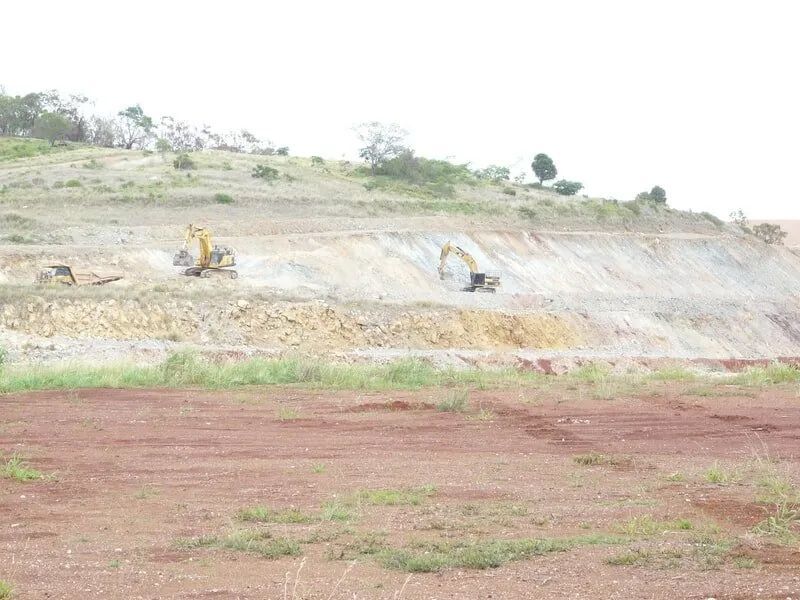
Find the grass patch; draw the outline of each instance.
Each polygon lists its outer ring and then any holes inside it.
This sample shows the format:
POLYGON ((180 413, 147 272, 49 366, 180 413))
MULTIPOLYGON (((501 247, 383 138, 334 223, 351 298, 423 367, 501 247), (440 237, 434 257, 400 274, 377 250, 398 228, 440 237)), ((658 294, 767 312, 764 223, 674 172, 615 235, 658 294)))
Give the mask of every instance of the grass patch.
POLYGON ((338 500, 332 500, 323 504, 320 518, 324 521, 347 522, 357 518, 357 514, 353 506, 338 500))
POLYGON ((45 479, 45 475, 39 471, 32 468, 18 455, 14 454, 2 464, 0 464, 0 476, 22 482, 27 482, 45 479))
POLYGON ((794 383, 800 381, 800 369, 792 365, 775 362, 765 367, 751 367, 736 376, 733 380, 734 383, 749 386, 759 386, 786 383, 794 383))
POLYGON ((422 360, 403 360, 383 365, 361 364, 345 364, 310 362, 297 359, 257 359, 235 362, 209 362, 193 352, 174 352, 161 365, 145 366, 123 364, 100 366, 81 365, 61 366, 22 365, 4 369, 0 374, 0 393, 55 389, 100 388, 200 387, 210 389, 227 389, 256 385, 298 385, 328 389, 371 390, 415 390, 424 387, 473 385, 482 389, 494 386, 519 385, 541 381, 544 375, 510 369, 490 371, 470 370, 438 370, 422 360))
POLYGON ((237 512, 236 519, 246 522, 272 523, 289 524, 301 524, 313 522, 317 520, 314 516, 308 515, 296 509, 275 510, 262 506, 257 506, 253 507, 245 508, 237 512))
POLYGON ((312 466, 312 472, 316 474, 319 474, 324 472, 327 466, 323 463, 318 463, 313 465, 312 466))
POLYGON ((593 384, 607 380, 611 375, 611 369, 606 365, 598 363, 589 363, 567 373, 568 378, 575 381, 593 384))
POLYGON ((233 197, 228 194, 222 193, 216 193, 213 198, 214 202, 221 204, 232 204, 234 201, 233 197))
POLYGON ((666 477, 667 481, 674 482, 683 482, 687 479, 686 478, 684 474, 680 472, 676 472, 671 474, 666 477))
POLYGON ((291 407, 281 406, 278 410, 278 416, 279 420, 284 421, 294 420, 300 418, 300 414, 298 410, 291 407))
POLYGON ((7 581, 0 580, 0 600, 11 600, 13 592, 13 587, 7 581))
POLYGON ((301 548, 297 542, 283 538, 273 538, 270 533, 264 531, 246 530, 240 530, 223 537, 213 536, 202 536, 197 538, 177 540, 176 544, 179 549, 189 550, 203 548, 223 549, 251 553, 267 559, 275 559, 285 556, 295 556, 301 554, 301 548))
POLYGON ((454 390, 449 392, 446 398, 438 403, 437 404, 437 410, 441 412, 465 412, 468 406, 469 394, 468 390, 454 390))
POLYGON ((60 152, 67 149, 71 146, 51 146, 48 141, 40 139, 26 138, 0 137, 0 161, 13 160, 60 152))
POLYGON ((361 490, 356 493, 354 499, 357 503, 376 506, 388 506, 409 505, 416 506, 422 504, 424 500, 433 495, 436 490, 435 486, 429 485, 419 487, 404 489, 383 489, 361 490))
POLYGON ((668 532, 683 531, 689 531, 694 529, 693 523, 686 519, 679 519, 671 521, 661 521, 655 520, 649 515, 642 515, 631 519, 616 528, 619 532, 632 537, 648 537, 668 532))
POLYGON ((797 540, 798 526, 800 523, 800 506, 786 502, 776 504, 774 512, 754 527, 752 532, 762 535, 773 537, 782 543, 789 544, 793 543, 797 540))
POLYGON ((573 456, 573 461, 578 464, 584 466, 617 466, 623 464, 625 464, 626 460, 621 458, 592 451, 588 453, 573 456))
POLYGON ((720 485, 725 485, 733 483, 739 480, 740 476, 734 471, 726 469, 717 463, 715 463, 703 473, 704 479, 709 483, 720 485))
POLYGON ((648 378, 657 381, 693 381, 697 378, 696 374, 680 366, 674 366, 662 368, 649 374, 648 378))

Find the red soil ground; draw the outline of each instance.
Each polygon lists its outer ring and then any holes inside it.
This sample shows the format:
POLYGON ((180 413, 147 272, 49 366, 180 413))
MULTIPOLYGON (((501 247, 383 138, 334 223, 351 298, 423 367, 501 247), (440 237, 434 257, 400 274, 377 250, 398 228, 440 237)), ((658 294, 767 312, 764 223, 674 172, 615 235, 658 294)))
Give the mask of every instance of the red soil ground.
POLYGON ((98 390, 0 396, 0 452, 24 455, 31 466, 55 477, 27 483, 0 478, 0 578, 14 585, 16 598, 626 598, 800 598, 800 548, 749 533, 771 508, 757 502, 757 472, 770 460, 797 482, 800 444, 800 405, 794 388, 751 392, 719 386, 713 395, 689 395, 688 390, 668 383, 637 397, 597 401, 586 387, 471 392, 467 414, 437 412, 435 406, 447 391, 367 393, 277 389, 224 392, 156 390, 98 390), (696 531, 661 533, 621 545, 586 546, 509 563, 487 570, 454 569, 410 575, 383 567, 375 556, 360 556, 336 588, 347 568, 348 544, 359 536, 379 532, 390 547, 404 547, 420 540, 450 541, 579 536, 598 532, 619 533, 621 525, 645 514, 656 520, 689 519, 696 531), (370 488, 406 488, 433 484, 437 491, 418 506, 364 506, 354 522, 267 525, 260 528, 301 542, 302 555, 270 560, 249 553, 210 548, 180 549, 175 541, 245 527, 234 518, 239 508, 258 505, 317 513, 324 502, 370 488), (605 562, 622 552, 682 548, 683 558, 672 562, 618 566, 605 562), (729 548, 711 563, 704 558, 700 530, 729 541, 729 548), (737 476, 730 485, 711 485, 702 474, 715 463, 737 476), (614 457, 613 464, 582 466, 573 457, 593 450, 614 457), (298 418, 280 420, 280 407, 295 409, 298 418))

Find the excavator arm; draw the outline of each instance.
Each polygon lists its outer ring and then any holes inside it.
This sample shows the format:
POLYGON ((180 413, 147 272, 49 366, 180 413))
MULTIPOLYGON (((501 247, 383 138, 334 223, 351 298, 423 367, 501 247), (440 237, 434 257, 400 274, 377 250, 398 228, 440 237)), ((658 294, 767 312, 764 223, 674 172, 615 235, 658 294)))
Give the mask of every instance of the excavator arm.
POLYGON ((191 224, 187 227, 185 237, 184 250, 188 250, 188 246, 194 239, 198 240, 200 250, 200 254, 197 261, 197 266, 207 268, 210 264, 213 245, 211 239, 211 234, 210 230, 191 224))
POLYGON ((448 241, 442 248, 440 256, 440 262, 438 270, 441 278, 444 279, 444 270, 448 256, 451 252, 460 258, 466 264, 470 271, 470 273, 478 273, 478 267, 474 258, 464 250, 448 241))

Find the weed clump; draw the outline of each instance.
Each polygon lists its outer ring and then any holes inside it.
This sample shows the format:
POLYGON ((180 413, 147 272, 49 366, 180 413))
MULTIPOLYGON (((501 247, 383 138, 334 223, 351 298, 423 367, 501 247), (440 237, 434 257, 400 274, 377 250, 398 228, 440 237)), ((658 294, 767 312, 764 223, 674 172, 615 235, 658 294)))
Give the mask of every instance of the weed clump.
POLYGON ((0 476, 22 482, 27 482, 44 479, 45 475, 37 470, 30 468, 24 460, 19 455, 15 454, 6 460, 4 464, 0 464, 0 476))

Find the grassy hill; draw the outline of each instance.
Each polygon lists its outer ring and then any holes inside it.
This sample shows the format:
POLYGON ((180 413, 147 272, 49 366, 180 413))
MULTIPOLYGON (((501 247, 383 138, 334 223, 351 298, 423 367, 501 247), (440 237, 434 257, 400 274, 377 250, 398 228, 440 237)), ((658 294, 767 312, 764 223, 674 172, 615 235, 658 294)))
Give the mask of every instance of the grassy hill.
POLYGON ((424 182, 369 176, 360 164, 298 157, 258 156, 217 151, 191 153, 194 169, 174 169, 175 154, 162 155, 146 151, 97 148, 74 144, 52 147, 42 140, 0 138, 0 222, 3 226, 2 238, 8 243, 67 243, 81 241, 73 228, 160 225, 186 221, 185 216, 204 221, 247 222, 287 219, 443 217, 489 226, 541 229, 589 229, 596 230, 717 232, 724 226, 712 216, 687 213, 645 202, 621 202, 606 199, 560 196, 550 190, 507 182, 488 182, 469 175, 456 178, 446 174, 424 182), (274 169, 274 179, 267 180, 251 176, 257 164, 274 169))

